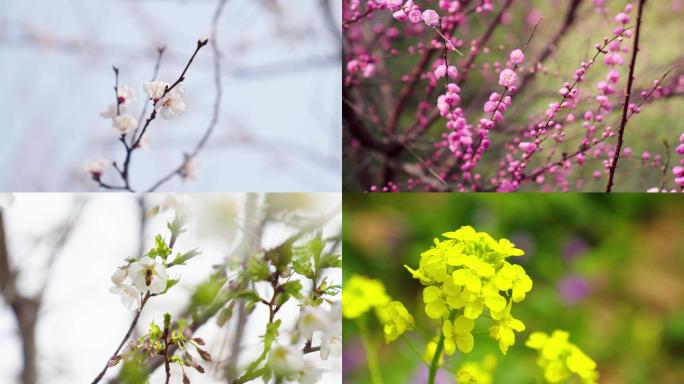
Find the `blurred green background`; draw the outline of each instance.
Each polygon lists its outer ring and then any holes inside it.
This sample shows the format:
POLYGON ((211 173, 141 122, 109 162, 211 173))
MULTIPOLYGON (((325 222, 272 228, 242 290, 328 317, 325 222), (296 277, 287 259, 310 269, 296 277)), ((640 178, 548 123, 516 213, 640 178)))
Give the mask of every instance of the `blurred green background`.
MULTIPOLYGON (((517 336, 516 343, 504 357, 494 341, 485 334, 475 335, 475 348, 469 355, 458 353, 448 360, 448 366, 456 368, 465 361, 480 360, 488 353, 496 355, 498 362, 493 383, 535 383, 540 374, 535 364, 536 352, 523 345, 531 331, 569 330, 572 341, 598 362, 601 383, 684 383, 684 200, 679 195, 649 194, 509 194, 344 194, 343 217, 344 281, 356 273, 382 280, 390 296, 403 302, 416 319, 417 329, 407 335, 421 354, 429 336, 435 334, 439 323, 426 317, 421 297, 422 287, 403 267, 403 263, 417 267, 420 253, 431 246, 433 237, 468 224, 497 238, 506 237, 526 251, 526 255, 511 261, 521 263, 535 284, 525 300, 514 306, 513 315, 525 323, 528 329, 517 336)), ((400 339, 389 345, 384 344, 381 328, 371 313, 365 316, 374 336, 385 383, 425 382, 425 371, 415 352, 405 340, 400 339)), ((344 379, 346 383, 370 383, 365 363, 365 356, 356 323, 344 320, 344 379)), ((480 318, 475 331, 486 331, 490 323, 480 318)), ((453 375, 444 376, 449 383, 453 375)))

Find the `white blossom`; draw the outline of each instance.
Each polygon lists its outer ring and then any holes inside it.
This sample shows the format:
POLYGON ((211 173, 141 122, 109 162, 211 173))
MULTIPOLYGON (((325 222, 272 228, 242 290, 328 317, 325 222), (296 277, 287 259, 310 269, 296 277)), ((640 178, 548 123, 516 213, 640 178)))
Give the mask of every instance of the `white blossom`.
POLYGON ((121 266, 120 268, 119 266, 111 276, 111 280, 113 284, 118 285, 122 284, 125 280, 127 276, 128 270, 128 266, 121 266))
POLYGON ((168 278, 168 274, 164 266, 160 263, 148 257, 143 257, 143 258, 130 264, 128 271, 128 275, 133 282, 134 286, 143 292, 149 291, 152 294, 158 294, 163 292, 166 288, 168 278))
POLYGON ((124 135, 132 131, 138 124, 138 122, 136 118, 129 114, 122 114, 124 115, 115 116, 113 119, 113 127, 119 133, 124 135))
POLYGON ((305 362, 302 351, 296 348, 289 346, 276 345, 271 348, 268 359, 268 365, 272 372, 277 376, 286 378, 300 373, 305 367, 305 362))
POLYGON ((8 208, 12 206, 14 204, 15 198, 14 194, 12 193, 0 193, 0 209, 4 208, 8 208))
POLYGON ((326 333, 321 337, 320 356, 322 360, 327 360, 329 356, 340 357, 342 353, 342 343, 341 328, 340 332, 336 332, 326 333))
POLYGON ((135 310, 139 308, 140 302, 140 291, 134 287, 128 284, 121 284, 113 286, 109 290, 109 292, 115 294, 119 294, 122 303, 126 308, 130 310, 135 310))
POLYGON ((100 177, 104 170, 108 167, 109 163, 106 159, 97 159, 95 160, 86 160, 84 164, 84 169, 88 172, 94 177, 100 177))
POLYGON ((299 331, 304 338, 308 340, 312 338, 314 332, 321 332, 325 333, 329 331, 330 327, 330 323, 329 312, 319 307, 315 307, 307 306, 301 313, 298 325, 299 331))
POLYGON ((159 101, 164 93, 167 86, 170 86, 170 84, 166 82, 156 80, 154 81, 144 82, 143 87, 144 91, 148 94, 149 98, 155 102, 159 101))
POLYGON ((164 119, 172 119, 183 114, 186 108, 186 105, 184 99, 185 91, 181 84, 179 85, 165 95, 155 106, 160 115, 164 119))
POLYGON ((115 103, 111 103, 104 112, 100 112, 100 116, 104 118, 113 118, 117 116, 118 114, 126 112, 126 108, 124 104, 119 105, 119 108, 117 112, 117 104, 115 103))
POLYGON ((306 360, 304 368, 298 381, 301 384, 314 384, 318 382, 321 378, 324 371, 322 369, 318 368, 310 361, 306 360))
POLYGON ((135 97, 135 93, 132 87, 131 87, 127 85, 123 85, 118 87, 118 93, 117 91, 118 98, 117 102, 119 102, 121 106, 130 104, 132 102, 136 100, 135 97))

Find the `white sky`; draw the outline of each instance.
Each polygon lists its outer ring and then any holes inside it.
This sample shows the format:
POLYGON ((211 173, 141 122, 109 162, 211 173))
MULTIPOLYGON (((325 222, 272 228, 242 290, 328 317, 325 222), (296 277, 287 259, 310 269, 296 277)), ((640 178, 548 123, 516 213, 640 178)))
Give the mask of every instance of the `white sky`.
MULTIPOLYGON (((109 293, 110 275, 123 259, 137 252, 138 217, 137 204, 133 196, 118 194, 90 194, 80 221, 51 273, 38 328, 39 362, 42 383, 84 383, 92 380, 119 343, 129 324, 133 314, 122 306, 118 297, 109 293)), ((182 281, 167 294, 150 301, 143 311, 139 325, 142 331, 153 318, 160 322, 164 312, 175 313, 186 305, 189 291, 210 273, 212 266, 223 262, 241 237, 233 219, 241 216, 240 208, 233 216, 225 214, 232 207, 243 207, 244 195, 197 194, 184 196, 193 213, 188 225, 188 232, 181 237, 176 247, 180 251, 200 247, 203 253, 187 265, 172 269, 171 276, 180 275, 182 281), (217 225, 211 225, 218 217, 224 219, 217 225)), ((14 206, 5 210, 5 227, 13 262, 20 270, 20 288, 25 294, 34 291, 45 278, 42 268, 48 249, 33 246, 33 241, 64 221, 75 195, 63 194, 18 194, 14 206)), ((3 301, 0 310, 0 350, 4 351, 0 364, 0 383, 15 383, 21 364, 20 347, 15 320, 3 301)), ((248 348, 241 360, 241 365, 260 351, 259 335, 264 333, 267 311, 263 308, 257 311, 248 324, 243 342, 248 348)), ((230 343, 226 328, 220 329, 211 321, 196 333, 208 342, 209 350, 216 360, 227 358, 226 354, 218 351, 230 343)), ((311 195, 315 202, 316 215, 341 207, 341 194, 311 195)), ((290 228, 275 226, 265 230, 263 242, 264 246, 273 246, 292 233, 290 228)), ((322 366, 328 370, 321 383, 341 383, 341 359, 332 358, 322 366)), ((153 218, 148 224, 147 249, 158 231, 165 235, 165 223, 170 213, 153 218)), ((291 329, 299 309, 293 305, 284 307, 280 314, 284 320, 283 329, 291 329)), ((191 378, 193 383, 206 384, 223 382, 219 376, 194 374, 191 378)), ((341 213, 324 228, 324 236, 338 233, 341 227, 341 213)), ((337 285, 341 283, 341 270, 329 275, 337 285)), ((152 378, 151 383, 159 382, 163 369, 152 378)), ((149 201, 160 201, 164 196, 152 194, 149 201)), ((322 362, 314 352, 306 358, 322 362)), ((180 383, 181 375, 177 374, 172 382, 180 383)), ((108 378, 116 373, 116 368, 108 371, 108 378)))
MULTIPOLYGON (((87 191, 96 189, 83 170, 84 159, 103 158, 121 160, 122 150, 109 121, 98 116, 113 99, 113 64, 121 69, 121 82, 133 86, 139 103, 131 109, 136 117, 141 110, 142 82, 150 78, 155 60, 155 48, 160 42, 168 47, 159 78, 175 81, 199 38, 208 37, 216 0, 94 0, 1 0, 0 5, 0 113, 3 117, 3 131, 0 148, 0 191, 87 191)), ((327 29, 317 0, 279 0, 283 7, 278 14, 263 11, 263 0, 229 0, 219 27, 219 41, 223 56, 223 104, 218 126, 206 150, 199 157, 199 179, 187 184, 177 179, 163 187, 163 191, 336 191, 341 189, 341 83, 338 39, 327 29), (246 134, 260 141, 256 146, 235 143, 234 137, 246 134)), ((185 115, 173 121, 154 121, 148 135, 153 150, 135 155, 131 181, 135 189, 144 189, 179 164, 183 153, 193 147, 209 123, 214 94, 211 49, 202 49, 186 76, 187 108, 185 115)), ((340 15, 338 10, 334 16, 339 30, 340 15)))

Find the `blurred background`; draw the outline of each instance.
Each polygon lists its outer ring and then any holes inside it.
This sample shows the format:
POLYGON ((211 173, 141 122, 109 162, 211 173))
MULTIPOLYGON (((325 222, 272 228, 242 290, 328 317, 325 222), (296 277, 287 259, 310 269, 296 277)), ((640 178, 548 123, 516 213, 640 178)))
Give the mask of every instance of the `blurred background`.
MULTIPOLYGON (((0 144, 0 191, 85 191, 97 189, 83 168, 84 159, 101 158, 121 161, 123 149, 109 121, 98 116, 113 100, 113 65, 120 67, 120 83, 132 86, 138 101, 129 110, 137 117, 142 108, 142 83, 152 76, 158 45, 167 46, 158 78, 171 82, 176 80, 200 38, 208 37, 219 0, 93 0, 4 0, 0 2, 0 84, 0 113, 3 117, 3 137, 0 144)), ((341 0, 228 0, 217 27, 223 96, 218 124, 207 146, 198 157, 198 180, 186 184, 176 178, 162 188, 167 191, 339 191, 341 167, 340 22, 341 0)), ((154 121, 147 137, 151 148, 135 155, 131 182, 140 191, 181 163, 183 153, 192 149, 210 123, 215 96, 212 50, 208 47, 200 51, 185 80, 187 110, 183 116, 172 121, 154 121)))
MULTIPOLYGON (((129 257, 141 255, 152 247, 155 235, 161 234, 168 239, 167 222, 172 219, 174 208, 183 209, 187 216, 187 232, 180 236, 175 249, 184 252, 198 247, 202 253, 184 265, 169 270, 170 278, 180 277, 180 282, 166 294, 150 300, 144 309, 134 334, 145 335, 152 319, 159 324, 165 311, 176 318, 187 309, 202 285, 214 271, 237 264, 251 253, 244 243, 254 241, 264 249, 272 249, 301 229, 318 223, 324 239, 339 239, 341 228, 341 194, 208 194, 180 195, 148 194, 142 199, 132 194, 16 194, 14 205, 0 209, 0 284, 0 383, 20 383, 20 376, 32 367, 34 383, 66 384, 91 382, 120 342, 135 313, 124 308, 118 295, 109 293, 111 273, 129 257), (253 219, 257 233, 244 231, 249 204, 257 209, 253 219), (32 338, 35 344, 28 357, 22 356, 22 350, 32 338)), ((215 317, 203 324, 194 335, 205 339, 215 364, 205 364, 207 373, 202 375, 191 369, 187 370, 193 384, 225 383, 224 369, 235 359, 238 369, 252 361, 261 351, 268 311, 262 304, 242 322, 237 305, 233 318, 223 327, 218 326, 215 317), (237 337, 240 354, 234 352, 233 343, 237 337)), ((335 357, 322 362, 316 352, 306 356, 326 371, 322 383, 341 383, 341 359, 335 357)), ((300 309, 290 300, 278 315, 283 317, 283 339, 296 324, 300 309)), ((323 272, 333 284, 341 284, 341 270, 336 268, 323 272)), ((164 382, 164 369, 157 369, 150 379, 151 383, 164 382)), ((171 383, 181 383, 182 373, 174 366, 171 383)), ((103 383, 117 376, 120 365, 108 371, 103 383)))
MULTIPOLYGON (((503 357, 495 341, 485 334, 475 336, 475 349, 469 354, 456 353, 446 364, 457 369, 466 361, 481 361, 486 354, 493 354, 498 359, 493 383, 538 383, 539 372, 535 364, 536 352, 523 345, 530 332, 564 329, 570 332, 572 341, 597 361, 601 383, 683 383, 684 377, 684 200, 675 195, 625 194, 616 195, 572 194, 537 194, 524 196, 504 194, 403 194, 344 194, 344 280, 356 273, 382 280, 390 296, 403 302, 416 319, 417 330, 409 333, 409 338, 422 355, 426 340, 425 335, 434 335, 437 323, 425 315, 420 283, 412 278, 402 265, 417 266, 421 252, 430 248, 433 238, 468 224, 497 238, 507 237, 527 254, 510 261, 521 263, 535 284, 524 301, 513 307, 513 315, 525 323, 528 330, 516 336, 516 344, 503 357)), ((388 383, 424 383, 428 373, 409 344, 400 339, 389 345, 383 344, 382 330, 373 315, 365 315, 373 329, 384 381, 388 383)), ((356 323, 344 320, 344 382, 349 383, 370 383, 364 352, 356 323)), ((442 383, 454 383, 454 376, 443 370, 442 383)), ((489 323, 482 318, 475 329, 487 329, 489 323)))

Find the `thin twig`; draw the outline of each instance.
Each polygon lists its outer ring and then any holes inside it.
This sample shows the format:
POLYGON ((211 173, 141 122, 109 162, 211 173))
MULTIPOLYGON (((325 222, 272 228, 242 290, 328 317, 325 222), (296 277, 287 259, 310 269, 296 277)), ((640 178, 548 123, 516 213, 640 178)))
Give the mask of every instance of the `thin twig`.
POLYGON ((623 106, 622 119, 618 133, 618 141, 614 156, 610 164, 609 177, 608 183, 606 188, 606 192, 611 192, 614 182, 614 176, 620 156, 620 152, 623 144, 625 127, 627 123, 627 116, 629 109, 629 104, 634 77, 634 73, 637 55, 639 50, 639 41, 642 18, 642 12, 646 0, 639 0, 636 29, 630 65, 629 68, 629 74, 626 92, 623 106))
POLYGON ((124 337, 120 343, 117 348, 108 360, 104 367, 91 383, 94 384, 99 383, 106 373, 106 372, 110 367, 110 363, 119 353, 133 332, 138 321, 141 313, 145 305, 149 299, 150 295, 149 291, 144 297, 138 310, 124 337))

